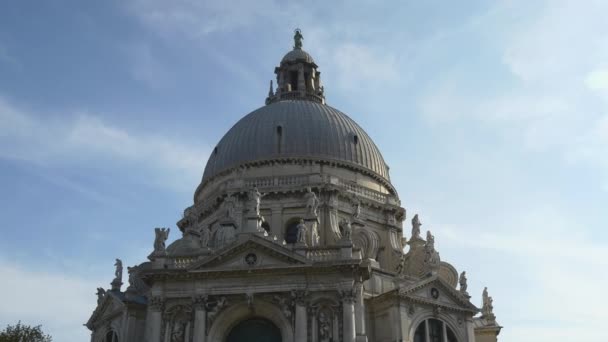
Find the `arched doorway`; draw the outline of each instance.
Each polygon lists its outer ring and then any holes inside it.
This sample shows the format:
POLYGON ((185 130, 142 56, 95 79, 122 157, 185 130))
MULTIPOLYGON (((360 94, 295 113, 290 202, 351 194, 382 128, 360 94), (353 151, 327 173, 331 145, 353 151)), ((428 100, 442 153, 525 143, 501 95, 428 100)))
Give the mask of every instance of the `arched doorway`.
POLYGON ((250 318, 239 323, 230 331, 225 342, 247 342, 251 341, 262 342, 280 342, 282 341, 280 329, 270 321, 262 318, 250 318))

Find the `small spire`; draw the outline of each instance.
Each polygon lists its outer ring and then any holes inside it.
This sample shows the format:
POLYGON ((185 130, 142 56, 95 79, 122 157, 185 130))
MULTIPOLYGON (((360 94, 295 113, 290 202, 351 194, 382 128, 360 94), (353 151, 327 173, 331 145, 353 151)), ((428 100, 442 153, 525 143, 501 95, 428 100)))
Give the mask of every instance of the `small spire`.
POLYGON ((304 38, 302 34, 301 35, 301 30, 298 28, 296 28, 294 32, 295 32, 294 37, 294 49, 302 49, 302 41, 304 38))
POLYGON ((271 81, 270 79, 270 85, 268 97, 270 97, 274 96, 273 83, 272 79, 271 81))

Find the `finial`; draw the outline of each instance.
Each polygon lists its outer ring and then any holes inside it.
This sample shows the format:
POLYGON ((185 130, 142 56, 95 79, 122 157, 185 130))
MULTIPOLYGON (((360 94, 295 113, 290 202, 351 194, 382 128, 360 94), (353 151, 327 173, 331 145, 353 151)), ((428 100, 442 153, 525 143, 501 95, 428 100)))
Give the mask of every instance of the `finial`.
POLYGON ((302 47, 302 41, 304 38, 302 34, 301 35, 301 30, 298 28, 296 28, 294 32, 294 49, 301 49, 302 47))
POLYGON ((268 96, 271 97, 274 95, 273 85, 273 81, 271 79, 270 81, 270 85, 269 92, 268 96))

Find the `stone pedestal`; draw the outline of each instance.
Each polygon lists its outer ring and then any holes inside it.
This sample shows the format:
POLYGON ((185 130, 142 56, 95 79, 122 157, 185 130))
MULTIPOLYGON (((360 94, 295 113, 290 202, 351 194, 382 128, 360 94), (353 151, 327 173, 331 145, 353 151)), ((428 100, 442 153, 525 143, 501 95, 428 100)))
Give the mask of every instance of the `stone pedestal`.
POLYGON ((118 292, 120 292, 121 288, 121 287, 123 284, 123 282, 117 279, 114 279, 111 283, 111 291, 118 292))
POLYGON ((340 246, 340 255, 342 259, 348 259, 352 258, 353 254, 353 249, 352 251, 353 245, 352 241, 353 240, 342 237, 338 242, 338 246, 340 246))
POLYGON ((244 226, 240 234, 262 234, 264 230, 261 226, 262 221, 262 217, 254 214, 255 215, 250 215, 246 217, 246 221, 244 226))

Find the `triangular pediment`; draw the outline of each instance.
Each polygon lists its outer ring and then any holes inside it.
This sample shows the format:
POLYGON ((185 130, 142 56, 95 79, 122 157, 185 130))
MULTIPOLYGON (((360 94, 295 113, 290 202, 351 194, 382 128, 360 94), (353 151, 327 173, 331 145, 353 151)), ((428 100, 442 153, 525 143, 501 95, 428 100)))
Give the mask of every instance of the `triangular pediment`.
POLYGON ((232 245, 218 251, 204 259, 189 266, 187 271, 207 271, 248 269, 297 267, 306 266, 311 264, 310 260, 294 252, 289 248, 255 235, 251 235, 245 240, 232 245))
POLYGON ((115 293, 111 291, 107 291, 105 295, 94 311, 90 318, 86 324, 87 327, 91 328, 97 326, 114 318, 122 314, 125 308, 125 305, 121 297, 125 295, 122 293, 115 293))
POLYGON ((428 304, 436 306, 440 306, 449 309, 477 313, 479 310, 470 302, 468 298, 454 288, 444 280, 438 276, 434 275, 411 285, 403 287, 399 289, 399 295, 403 298, 423 304, 428 304))

